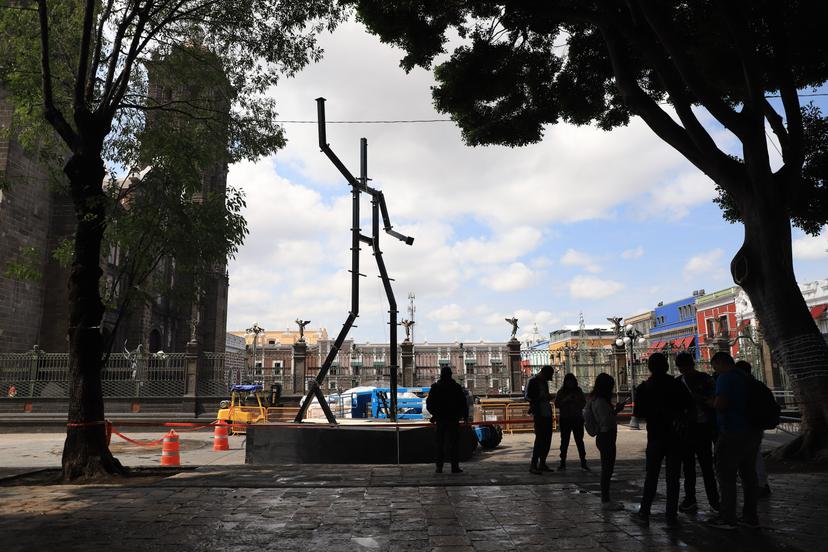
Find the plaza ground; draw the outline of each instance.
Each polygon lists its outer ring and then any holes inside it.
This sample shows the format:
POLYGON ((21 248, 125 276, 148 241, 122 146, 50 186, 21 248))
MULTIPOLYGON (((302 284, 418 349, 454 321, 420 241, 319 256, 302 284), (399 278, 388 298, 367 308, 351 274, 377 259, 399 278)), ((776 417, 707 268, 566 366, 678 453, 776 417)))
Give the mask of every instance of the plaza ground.
MULTIPOLYGON (((144 475, 98 485, 46 485, 41 480, 51 472, 31 472, 59 467, 62 434, 0 434, 0 534, 6 551, 27 551, 58 547, 62 550, 226 550, 401 551, 576 550, 614 552, 651 551, 821 551, 828 537, 828 527, 824 522, 824 505, 828 503, 828 473, 772 473, 773 496, 759 504, 763 529, 725 532, 703 525, 709 513, 699 481, 699 513, 682 517, 682 527, 667 531, 663 518, 663 479, 650 528, 641 528, 630 522, 628 514, 635 509, 642 490, 645 432, 620 428, 619 457, 613 489, 614 497, 625 505, 626 512, 603 512, 599 505, 597 452, 590 438, 587 442, 593 473, 584 473, 571 461, 568 471, 536 476, 527 473, 531 434, 506 435, 499 449, 481 452, 463 466, 464 474, 435 474, 430 465, 372 466, 303 465, 243 466, 243 436, 230 436, 231 451, 212 452, 212 432, 182 433, 182 471, 162 473, 148 469, 158 465, 161 447, 139 447, 113 437, 113 449, 124 464, 144 475)), ((161 433, 127 433, 131 438, 156 439, 161 433)), ((787 438, 782 433, 769 435, 768 446, 787 438)), ((550 457, 557 462, 557 432, 550 457)))

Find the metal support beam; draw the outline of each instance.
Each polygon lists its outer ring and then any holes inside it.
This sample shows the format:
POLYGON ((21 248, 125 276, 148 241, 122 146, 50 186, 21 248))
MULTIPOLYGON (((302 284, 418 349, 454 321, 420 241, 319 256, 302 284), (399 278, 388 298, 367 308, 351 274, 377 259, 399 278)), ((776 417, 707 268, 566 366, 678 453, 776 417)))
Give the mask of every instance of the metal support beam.
POLYGON ((360 179, 355 178, 339 159, 327 143, 326 138, 324 98, 317 98, 318 129, 320 149, 332 162, 352 187, 352 218, 351 231, 352 235, 351 258, 351 309, 346 320, 311 387, 308 391, 294 421, 301 422, 305 415, 313 397, 317 399, 329 423, 337 423, 322 391, 322 384, 343 344, 359 313, 360 242, 371 245, 389 305, 389 324, 391 365, 390 382, 391 392, 389 417, 396 422, 397 408, 397 381, 398 377, 397 344, 397 305, 379 246, 380 216, 383 221, 383 230, 393 237, 409 245, 413 244, 413 238, 393 231, 384 198, 382 192, 368 186, 367 165, 367 141, 364 137, 360 141, 360 179), (360 228, 360 192, 369 193, 372 197, 372 232, 370 237, 363 235, 360 228))

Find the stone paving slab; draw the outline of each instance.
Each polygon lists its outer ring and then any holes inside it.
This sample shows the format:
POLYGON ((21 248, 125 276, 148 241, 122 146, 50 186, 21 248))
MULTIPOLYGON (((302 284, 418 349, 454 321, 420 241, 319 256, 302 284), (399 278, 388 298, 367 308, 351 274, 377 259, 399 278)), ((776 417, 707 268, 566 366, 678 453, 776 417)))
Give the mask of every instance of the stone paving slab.
MULTIPOLYGON (((598 474, 562 474, 533 479, 537 484, 485 484, 482 472, 435 478, 432 484, 408 485, 408 480, 425 476, 418 467, 405 466, 390 475, 384 466, 376 479, 371 475, 377 467, 326 467, 320 471, 298 466, 269 471, 239 466, 232 481, 219 467, 202 470, 198 478, 175 476, 139 486, 130 484, 95 486, 0 486, 0 529, 5 551, 57 549, 64 551, 84 550, 303 551, 494 551, 577 550, 609 552, 765 552, 809 552, 825 549, 828 533, 823 507, 828 503, 826 474, 774 474, 774 495, 759 506, 763 529, 726 532, 704 526, 708 512, 682 517, 682 528, 668 531, 663 525, 663 496, 658 497, 651 527, 641 529, 627 518, 641 494, 640 478, 631 478, 633 466, 623 465, 612 491, 628 511, 602 512, 595 483, 598 474), (367 483, 335 486, 309 485, 315 480, 323 481, 339 469, 343 478, 366 473, 367 483), (291 470, 302 485, 289 485, 277 479, 291 470), (241 480, 251 485, 230 485, 241 480), (467 484, 453 484, 462 478, 467 484)), ((498 464, 490 467, 514 475, 525 466, 498 464)))

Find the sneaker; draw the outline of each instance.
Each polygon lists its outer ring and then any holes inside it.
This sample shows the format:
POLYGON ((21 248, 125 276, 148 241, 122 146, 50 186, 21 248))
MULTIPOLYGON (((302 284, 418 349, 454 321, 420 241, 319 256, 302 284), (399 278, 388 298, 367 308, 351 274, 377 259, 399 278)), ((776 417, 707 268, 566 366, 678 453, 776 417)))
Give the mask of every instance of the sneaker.
POLYGON ((697 511, 698 507, 696 500, 692 498, 686 498, 678 505, 678 510, 685 513, 697 511))
POLYGON ((771 494, 771 490, 768 484, 763 485, 765 486, 760 486, 757 491, 757 498, 760 499, 769 497, 771 494))
POLYGON ((543 473, 539 468, 533 465, 529 467, 531 468, 530 469, 529 472, 532 474, 538 475, 542 475, 543 473))
POLYGON ((582 461, 581 464, 581 469, 586 472, 590 472, 592 471, 586 462, 587 461, 582 461))
POLYGON ((464 471, 459 467, 454 467, 451 469, 451 473, 461 473, 464 471))
POLYGON ((643 527, 649 527, 649 515, 638 511, 630 514, 630 519, 635 523, 643 527))
POLYGON ((560 471, 564 471, 566 470, 566 466, 565 462, 561 462, 558 467, 557 470, 560 471))
POLYGON ((441 466, 437 466, 435 470, 435 473, 443 473, 443 467, 441 466))
POLYGON ((539 466, 538 469, 543 472, 554 472, 555 470, 550 467, 546 464, 544 463, 539 466))
POLYGON ((615 501, 609 501, 601 503, 601 509, 605 511, 621 511, 625 509, 623 504, 615 501))
POLYGON ((758 518, 743 518, 739 521, 739 525, 752 529, 758 529, 761 527, 758 518))
POLYGON ((733 530, 737 529, 737 524, 733 522, 728 521, 719 516, 717 516, 707 521, 707 525, 711 527, 727 530, 733 530))

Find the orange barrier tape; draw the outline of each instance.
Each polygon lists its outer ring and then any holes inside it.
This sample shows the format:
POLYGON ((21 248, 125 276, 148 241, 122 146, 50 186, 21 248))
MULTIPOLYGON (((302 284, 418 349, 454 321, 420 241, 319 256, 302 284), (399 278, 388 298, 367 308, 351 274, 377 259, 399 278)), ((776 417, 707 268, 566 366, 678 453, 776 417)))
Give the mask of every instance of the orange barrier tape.
POLYGON ((140 446, 145 446, 147 447, 156 446, 162 443, 165 437, 162 437, 156 440, 152 441, 141 441, 130 438, 113 429, 112 432, 115 435, 132 444, 140 446))

